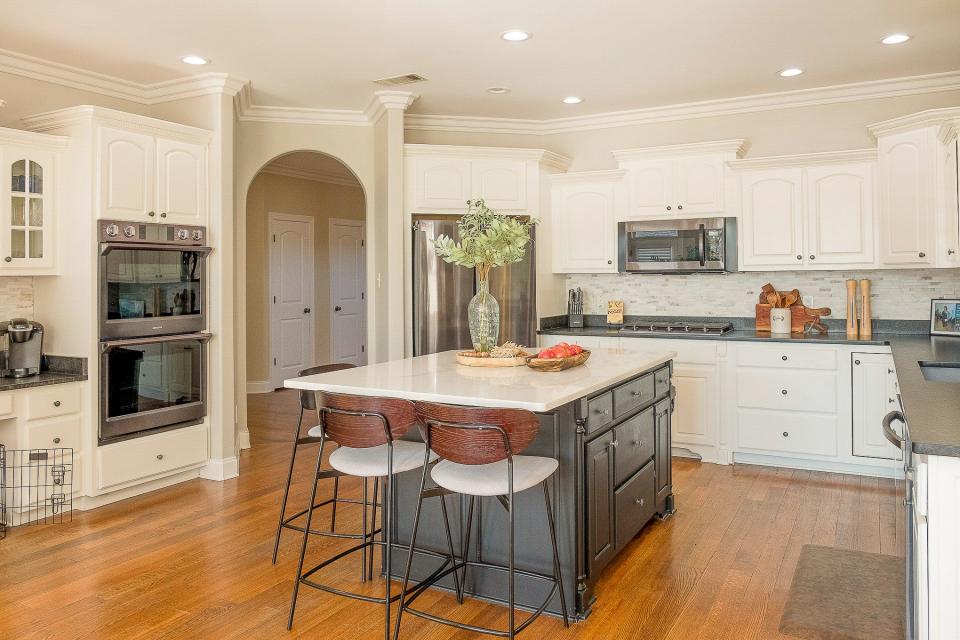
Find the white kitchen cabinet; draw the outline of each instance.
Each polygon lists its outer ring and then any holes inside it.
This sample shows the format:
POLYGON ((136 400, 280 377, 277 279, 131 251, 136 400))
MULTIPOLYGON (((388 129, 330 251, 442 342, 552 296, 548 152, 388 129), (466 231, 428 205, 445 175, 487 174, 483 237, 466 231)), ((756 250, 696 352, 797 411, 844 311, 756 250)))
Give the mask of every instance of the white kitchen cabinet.
POLYGON ((894 265, 900 268, 929 267, 934 264, 935 168, 934 159, 936 138, 934 126, 900 132, 881 136, 878 142, 878 156, 880 191, 880 262, 884 265, 894 265))
POLYGON ((945 267, 960 267, 960 166, 958 150, 958 138, 950 136, 943 147, 942 160, 943 194, 940 233, 937 234, 938 245, 937 254, 937 265, 945 267))
POLYGON ((111 489, 160 477, 171 473, 201 466, 207 460, 208 428, 204 425, 193 426, 134 439, 98 447, 96 451, 97 463, 96 487, 101 490, 111 489))
POLYGON ((739 265, 742 270, 753 270, 777 267, 798 268, 805 264, 803 239, 804 227, 802 204, 802 173, 799 168, 767 169, 747 172, 741 176, 740 250, 739 265))
POLYGON ((125 220, 203 225, 207 216, 207 144, 157 136, 146 133, 103 126, 99 127, 98 160, 99 184, 96 210, 98 217, 125 220))
POLYGON ((413 192, 412 197, 412 204, 415 209, 436 210, 443 210, 447 209, 464 210, 466 206, 466 201, 472 198, 471 182, 472 178, 470 160, 456 157, 449 158, 441 157, 415 157, 412 163, 413 192))
POLYGON ((836 265, 851 264, 868 264, 873 262, 875 238, 873 193, 874 189, 874 163, 851 163, 847 164, 815 166, 805 169, 806 199, 806 257, 809 265, 822 264, 836 265))
POLYGON ((471 191, 474 197, 482 198, 488 207, 498 210, 523 210, 527 208, 527 189, 526 162, 522 160, 475 160, 471 162, 471 191))
POLYGON ((552 227, 553 273, 616 273, 618 269, 617 248, 617 211, 623 206, 622 171, 599 171, 574 174, 559 174, 551 176, 552 186, 552 227))
POLYGON ((67 140, 58 137, 0 129, 0 163, 2 178, 0 188, 0 275, 53 275, 56 268, 56 178, 58 150, 67 147, 67 140))
POLYGON ((857 456, 895 460, 903 459, 899 448, 887 441, 882 432, 881 422, 885 415, 898 407, 897 400, 897 380, 892 355, 880 353, 854 353, 852 371, 852 393, 853 455, 857 456))
POLYGON ((626 170, 629 205, 621 219, 678 218, 708 215, 715 216, 724 215, 727 174, 726 161, 736 159, 742 148, 743 140, 720 141, 649 148, 621 150, 613 152, 620 168, 626 170))

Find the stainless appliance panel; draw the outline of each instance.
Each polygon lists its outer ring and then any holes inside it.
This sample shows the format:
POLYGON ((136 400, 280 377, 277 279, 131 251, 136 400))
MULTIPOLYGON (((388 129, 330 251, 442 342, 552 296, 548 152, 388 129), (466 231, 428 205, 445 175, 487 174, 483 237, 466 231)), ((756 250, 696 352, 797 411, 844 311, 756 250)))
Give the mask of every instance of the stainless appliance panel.
POLYGON ((418 216, 414 218, 413 243, 413 325, 414 355, 421 355, 456 349, 468 349, 472 347, 467 316, 467 305, 475 292, 475 277, 471 270, 447 263, 435 256, 432 242, 441 235, 457 238, 456 220, 452 218, 431 218, 418 216))
POLYGON ((636 273, 712 273, 736 270, 736 222, 734 218, 705 218, 682 220, 660 220, 619 223, 618 243, 619 247, 618 265, 621 272, 636 273))

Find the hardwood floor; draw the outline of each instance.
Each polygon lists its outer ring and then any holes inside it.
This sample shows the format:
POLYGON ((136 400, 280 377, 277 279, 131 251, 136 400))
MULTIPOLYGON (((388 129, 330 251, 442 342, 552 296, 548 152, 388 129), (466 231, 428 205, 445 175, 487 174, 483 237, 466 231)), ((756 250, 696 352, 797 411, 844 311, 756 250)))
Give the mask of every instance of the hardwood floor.
MULTIPOLYGON (((294 532, 286 532, 277 566, 270 565, 275 523, 298 405, 293 391, 250 396, 249 411, 253 449, 242 453, 240 478, 222 483, 196 480, 87 512, 77 512, 69 525, 15 528, 0 543, 0 639, 144 638, 382 638, 382 608, 303 588, 292 633, 285 628, 299 539, 294 532)), ((601 578, 593 616, 566 631, 557 619, 541 618, 523 636, 574 639, 777 639, 780 616, 802 545, 810 543, 902 555, 904 524, 895 481, 833 474, 742 465, 725 467, 674 459, 674 479, 678 511, 671 520, 650 524, 601 578)), ((469 634, 405 616, 401 639, 472 638, 469 634)), ((486 625, 505 625, 503 608, 469 601, 458 609, 464 620, 486 625)), ((423 605, 455 608, 454 598, 433 591, 419 600, 423 605)), ((328 540, 311 542, 312 558, 324 557, 344 543, 328 540)), ((309 482, 299 481, 292 495, 293 505, 304 504, 309 482)), ((298 460, 299 478, 308 479, 313 448, 298 460)), ((343 509, 337 519, 346 526, 359 522, 357 514, 343 509)), ((337 577, 352 582, 356 565, 350 561, 337 577)), ((358 482, 341 484, 357 495, 358 482)), ((369 587, 379 593, 383 582, 376 581, 369 587)))

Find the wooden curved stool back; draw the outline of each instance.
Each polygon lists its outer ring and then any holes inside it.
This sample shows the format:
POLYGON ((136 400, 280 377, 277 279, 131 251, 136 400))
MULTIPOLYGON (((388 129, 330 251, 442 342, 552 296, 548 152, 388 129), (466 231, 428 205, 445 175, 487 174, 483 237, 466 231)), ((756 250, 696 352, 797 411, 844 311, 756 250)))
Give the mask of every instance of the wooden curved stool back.
POLYGON ((323 423, 326 437, 340 445, 353 448, 369 448, 385 444, 390 441, 402 437, 417 421, 416 411, 412 402, 404 399, 360 396, 327 392, 318 392, 317 398, 323 417, 323 423))
POLYGON ((417 401, 415 405, 417 414, 422 423, 421 430, 431 449, 443 458, 459 464, 474 465, 494 463, 508 458, 521 452, 535 440, 539 430, 539 421, 535 413, 522 409, 467 407, 417 401))
MULTIPOLYGON (((348 363, 335 363, 315 366, 304 369, 298 372, 298 377, 302 377, 355 368, 356 365, 348 363)), ((300 390, 299 395, 301 407, 304 410, 317 411, 317 406, 315 392, 306 390, 300 390)))

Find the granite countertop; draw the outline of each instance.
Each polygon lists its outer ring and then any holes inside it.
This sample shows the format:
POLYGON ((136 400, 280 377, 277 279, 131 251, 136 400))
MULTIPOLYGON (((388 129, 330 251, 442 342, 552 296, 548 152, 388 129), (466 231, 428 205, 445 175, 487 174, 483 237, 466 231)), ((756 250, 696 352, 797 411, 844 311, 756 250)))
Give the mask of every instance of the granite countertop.
POLYGON ((652 333, 621 331, 617 328, 592 326, 581 328, 559 327, 537 331, 542 335, 562 335, 636 338, 641 339, 680 339, 770 342, 814 343, 829 344, 856 344, 874 346, 888 346, 894 334, 875 333, 871 339, 849 339, 844 333, 833 331, 826 334, 813 333, 805 334, 776 335, 766 332, 749 329, 736 329, 723 334, 671 333, 652 333))
POLYGON ((454 351, 389 361, 345 370, 290 379, 284 382, 284 387, 316 391, 326 391, 365 396, 382 396, 471 406, 519 408, 537 412, 548 411, 637 375, 669 361, 675 356, 675 352, 661 351, 623 353, 620 349, 596 349, 584 365, 558 372, 540 372, 525 366, 502 368, 469 367, 457 364, 454 351))
POLYGON ((48 355, 44 355, 40 374, 19 378, 0 378, 0 392, 35 387, 82 381, 87 380, 88 376, 87 369, 87 358, 82 358, 48 355))

